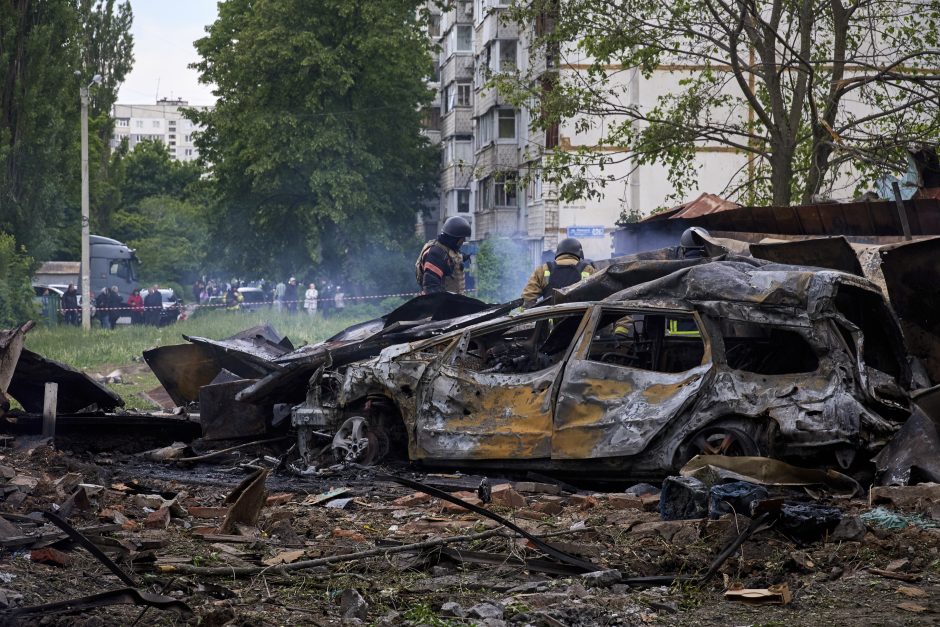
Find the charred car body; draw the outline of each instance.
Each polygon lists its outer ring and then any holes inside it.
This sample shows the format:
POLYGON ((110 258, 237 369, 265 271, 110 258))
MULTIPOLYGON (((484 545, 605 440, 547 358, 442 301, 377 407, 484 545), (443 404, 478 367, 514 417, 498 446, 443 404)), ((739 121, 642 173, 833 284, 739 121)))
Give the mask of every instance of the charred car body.
POLYGON ((321 447, 314 434, 333 433, 332 452, 346 461, 373 462, 391 453, 430 464, 515 466, 525 468, 629 473, 633 476, 662 476, 700 452, 812 458, 848 467, 859 453, 876 452, 909 414, 909 390, 926 384, 905 356, 899 325, 877 287, 865 279, 838 271, 776 264, 747 257, 728 257, 718 261, 660 262, 641 267, 643 280, 610 295, 610 276, 594 275, 580 293, 607 289, 607 298, 541 307, 467 326, 455 325, 430 338, 386 347, 372 358, 335 365, 323 360, 309 383, 306 401, 291 411, 300 450, 306 461, 312 463, 321 447))

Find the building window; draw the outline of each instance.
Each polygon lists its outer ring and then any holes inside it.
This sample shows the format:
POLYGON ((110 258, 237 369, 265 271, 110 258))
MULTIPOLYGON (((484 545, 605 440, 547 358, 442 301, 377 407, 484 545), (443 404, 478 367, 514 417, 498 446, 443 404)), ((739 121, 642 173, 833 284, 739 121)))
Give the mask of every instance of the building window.
POLYGON ((517 188, 516 175, 511 173, 496 177, 493 181, 494 187, 494 200, 496 206, 517 206, 517 188))
POLYGON ((120 127, 128 127, 129 125, 129 120, 125 118, 118 118, 116 121, 117 126, 120 127))
POLYGON ((440 107, 434 106, 423 109, 424 111, 422 125, 425 130, 434 131, 439 131, 441 128, 441 111, 440 107))
POLYGON ((446 141, 444 145, 444 161, 445 165, 460 163, 469 164, 472 160, 472 140, 471 136, 459 135, 446 141))
POLYGON ((472 49, 472 26, 468 25, 456 25, 456 45, 455 50, 459 52, 470 52, 472 49))
POLYGON ((192 149, 187 149, 189 148, 185 149, 185 155, 187 156, 191 156, 193 153, 192 149))
POLYGON ((453 109, 454 105, 455 92, 453 83, 444 87, 442 95, 442 112, 446 115, 449 111, 453 109))
POLYGON ((143 128, 144 126, 144 124, 142 120, 139 120, 135 121, 135 127, 138 128, 143 128))
POLYGON ((466 189, 457 190, 457 213, 469 213, 470 209, 470 190, 466 189))
POLYGON ((499 72, 514 72, 517 68, 517 43, 513 40, 499 42, 499 72))
POLYGON ((498 139, 516 139, 516 115, 514 109, 498 109, 498 139))
POLYGON ((153 120, 152 124, 153 128, 160 128, 161 126, 160 120, 153 120))
POLYGON ((456 86, 456 106, 467 107, 471 106, 472 102, 472 89, 470 83, 458 83, 456 86))
POLYGON ((429 36, 435 38, 440 36, 441 14, 431 14, 429 17, 428 32, 429 36))

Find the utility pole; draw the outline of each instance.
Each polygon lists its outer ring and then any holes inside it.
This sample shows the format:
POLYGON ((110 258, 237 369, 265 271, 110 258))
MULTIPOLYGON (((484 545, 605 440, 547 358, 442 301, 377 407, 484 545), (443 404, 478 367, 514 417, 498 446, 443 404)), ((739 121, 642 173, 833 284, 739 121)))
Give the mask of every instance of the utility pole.
POLYGON ((100 84, 102 79, 101 75, 96 74, 90 83, 80 88, 81 114, 81 261, 82 327, 85 332, 90 331, 91 325, 90 309, 92 296, 90 292, 90 224, 89 197, 88 135, 88 120, 89 90, 92 85, 100 84))

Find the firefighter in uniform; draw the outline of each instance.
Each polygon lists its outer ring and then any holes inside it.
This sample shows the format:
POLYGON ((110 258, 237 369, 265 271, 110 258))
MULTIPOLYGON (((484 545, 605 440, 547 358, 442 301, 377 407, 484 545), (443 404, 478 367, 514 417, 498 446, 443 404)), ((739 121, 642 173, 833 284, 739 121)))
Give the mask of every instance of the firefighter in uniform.
POLYGON ((416 263, 416 276, 423 294, 442 292, 450 292, 463 295, 465 288, 463 258, 460 249, 466 239, 471 233, 471 227, 467 219, 457 216, 446 219, 439 237, 424 244, 416 263))
POLYGON ((555 260, 541 265, 532 274, 522 292, 524 307, 528 308, 532 306, 541 298, 548 295, 555 289, 563 288, 578 282, 594 273, 595 269, 590 261, 584 260, 582 244, 576 238, 567 238, 560 241, 556 249, 555 260))

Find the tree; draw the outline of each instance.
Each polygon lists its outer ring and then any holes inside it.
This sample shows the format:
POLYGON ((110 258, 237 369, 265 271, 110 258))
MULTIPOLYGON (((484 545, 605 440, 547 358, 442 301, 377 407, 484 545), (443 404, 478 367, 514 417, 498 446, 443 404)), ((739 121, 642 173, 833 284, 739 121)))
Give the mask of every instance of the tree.
POLYGON ((531 266, 524 245, 508 238, 490 237, 483 241, 476 256, 475 265, 477 297, 487 302, 502 303, 519 298, 525 285, 531 270, 531 266))
POLYGON ((205 204, 201 189, 201 170, 196 163, 171 160, 168 147, 156 139, 138 142, 132 152, 124 144, 113 152, 109 166, 111 190, 109 200, 114 205, 109 234, 136 249, 143 264, 139 273, 144 281, 185 283, 203 270, 209 243, 205 204))
POLYGON ((213 224, 213 242, 219 249, 215 257, 228 261, 232 272, 265 273, 281 276, 315 265, 335 281, 357 280, 360 288, 389 286, 381 262, 407 248, 410 265, 417 252, 414 237, 415 215, 434 190, 438 155, 420 132, 421 108, 432 98, 424 80, 432 72, 428 41, 420 29, 417 0, 376 0, 372 2, 281 0, 232 0, 219 4, 219 16, 196 46, 202 60, 195 64, 203 82, 215 84, 218 99, 214 110, 190 114, 207 129, 196 138, 201 158, 211 165, 217 202, 213 224))
MULTIPOLYGON (((90 163, 106 163, 111 130, 110 111, 120 84, 132 64, 131 11, 127 1, 116 8, 113 0, 46 0, 42 2, 9 2, 0 4, 0 212, 0 228, 10 232, 34 257, 47 259, 70 254, 78 248, 80 211, 79 126, 79 87, 97 73, 103 74, 103 84, 92 91, 93 102, 90 120, 90 163)), ((92 195, 107 172, 92 170, 92 195)))
POLYGON ((18 250, 14 239, 11 235, 0 231, 0 328, 9 328, 20 324, 36 316, 37 310, 33 300, 33 291, 30 285, 30 280, 32 261, 22 250, 18 250))
POLYGON ((72 72, 76 67, 74 11, 69 0, 50 0, 46 2, 7 2, 0 4, 0 159, 0 229, 10 233, 35 256, 42 256, 52 250, 54 240, 50 232, 64 220, 70 174, 78 177, 78 160, 69 161, 71 143, 78 134, 78 84, 72 72))
POLYGON ((744 154, 748 163, 729 181, 726 193, 785 206, 795 199, 807 202, 854 168, 863 183, 888 167, 904 170, 907 149, 926 143, 935 145, 940 134, 940 52, 937 48, 940 29, 940 0, 697 0, 662 2, 655 0, 534 0, 513 6, 511 19, 536 24, 536 52, 559 57, 563 69, 571 52, 590 59, 586 72, 554 72, 503 79, 500 86, 521 102, 529 96, 539 98, 536 126, 546 128, 572 117, 580 130, 597 129, 603 150, 554 151, 546 160, 548 177, 563 183, 562 194, 567 198, 599 193, 589 176, 601 170, 600 185, 615 178, 603 168, 628 159, 633 166, 655 163, 664 164, 678 196, 695 186, 695 150, 706 144, 744 154), (681 73, 680 88, 659 97, 653 106, 642 107, 630 99, 625 75, 635 67, 647 78, 666 65, 681 73))

